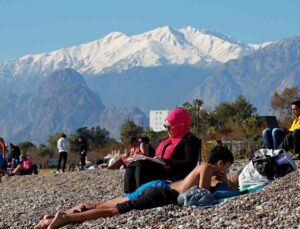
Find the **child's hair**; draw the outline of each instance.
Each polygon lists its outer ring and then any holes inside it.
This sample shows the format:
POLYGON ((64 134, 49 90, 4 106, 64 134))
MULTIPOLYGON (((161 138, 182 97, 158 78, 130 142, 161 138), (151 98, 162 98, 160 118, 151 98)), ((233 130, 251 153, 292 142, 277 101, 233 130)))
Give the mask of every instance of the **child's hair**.
POLYGON ((226 147, 220 146, 215 146, 210 152, 208 156, 208 163, 211 164, 216 164, 220 159, 224 164, 228 162, 232 164, 234 162, 234 158, 232 152, 228 149, 226 147))

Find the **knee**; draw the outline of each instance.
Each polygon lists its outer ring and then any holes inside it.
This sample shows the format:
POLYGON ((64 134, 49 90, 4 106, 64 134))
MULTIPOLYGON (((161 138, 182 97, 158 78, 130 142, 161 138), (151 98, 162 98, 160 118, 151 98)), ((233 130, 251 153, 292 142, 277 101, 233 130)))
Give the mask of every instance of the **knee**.
POLYGON ((275 134, 283 132, 284 131, 280 128, 275 128, 273 129, 272 130, 272 134, 275 134))
POLYGON ((284 129, 278 128, 274 128, 272 131, 272 135, 273 137, 276 136, 274 137, 284 136, 285 134, 283 130, 284 129))
POLYGON ((262 131, 262 135, 265 136, 271 135, 271 129, 269 128, 267 128, 262 131))

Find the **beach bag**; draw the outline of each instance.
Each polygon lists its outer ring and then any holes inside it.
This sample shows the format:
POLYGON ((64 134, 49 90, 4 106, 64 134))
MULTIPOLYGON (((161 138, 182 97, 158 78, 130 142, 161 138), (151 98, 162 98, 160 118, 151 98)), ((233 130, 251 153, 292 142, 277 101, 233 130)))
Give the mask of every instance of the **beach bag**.
POLYGON ((282 149, 277 150, 267 149, 261 149, 256 151, 254 157, 244 168, 239 176, 239 186, 242 187, 256 185, 260 185, 269 183, 270 181, 283 176, 293 171, 297 170, 297 165, 286 151, 282 149))
POLYGON ((243 169, 239 176, 239 185, 240 189, 249 186, 256 185, 260 185, 269 183, 270 181, 267 177, 262 175, 254 168, 253 163, 251 160, 243 169))
POLYGON ((293 171, 297 170, 297 165, 286 151, 282 149, 275 150, 269 149, 261 149, 257 151, 256 150, 255 156, 253 160, 253 165, 257 170, 260 174, 266 176, 268 179, 273 180, 279 177, 285 176, 287 174, 293 171))

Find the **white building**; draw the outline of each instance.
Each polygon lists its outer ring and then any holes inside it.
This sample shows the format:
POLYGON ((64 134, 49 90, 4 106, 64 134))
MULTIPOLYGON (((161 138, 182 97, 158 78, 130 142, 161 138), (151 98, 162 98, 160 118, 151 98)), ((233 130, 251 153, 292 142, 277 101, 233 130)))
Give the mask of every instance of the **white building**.
POLYGON ((165 123, 165 119, 169 113, 169 111, 167 110, 152 110, 150 111, 149 120, 150 118, 149 123, 150 121, 149 125, 150 129, 151 129, 155 132, 164 131, 165 129, 163 125, 165 123))

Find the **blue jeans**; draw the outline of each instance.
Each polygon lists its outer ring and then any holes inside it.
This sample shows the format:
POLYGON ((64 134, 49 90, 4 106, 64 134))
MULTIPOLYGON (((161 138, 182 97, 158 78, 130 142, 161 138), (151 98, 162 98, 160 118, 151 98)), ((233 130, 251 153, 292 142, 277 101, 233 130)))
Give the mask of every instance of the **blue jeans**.
POLYGON ((278 149, 286 134, 283 129, 279 128, 275 128, 271 130, 270 128, 267 128, 263 130, 262 135, 265 146, 269 149, 278 149))

